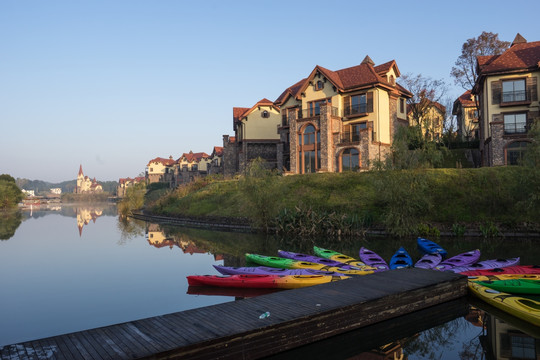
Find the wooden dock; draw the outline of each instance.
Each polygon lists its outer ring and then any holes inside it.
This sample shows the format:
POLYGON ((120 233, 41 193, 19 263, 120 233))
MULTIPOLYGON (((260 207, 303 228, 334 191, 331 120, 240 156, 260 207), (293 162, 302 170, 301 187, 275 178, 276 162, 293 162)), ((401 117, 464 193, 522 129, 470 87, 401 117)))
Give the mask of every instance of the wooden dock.
POLYGON ((272 355, 393 318, 421 310, 465 296, 467 292, 467 278, 457 274, 419 269, 403 269, 373 274, 306 288, 284 291, 242 300, 73 333, 0 347, 0 359, 138 359, 142 358, 165 359, 255 359, 272 355), (267 311, 271 313, 269 317, 260 320, 259 315, 267 311))

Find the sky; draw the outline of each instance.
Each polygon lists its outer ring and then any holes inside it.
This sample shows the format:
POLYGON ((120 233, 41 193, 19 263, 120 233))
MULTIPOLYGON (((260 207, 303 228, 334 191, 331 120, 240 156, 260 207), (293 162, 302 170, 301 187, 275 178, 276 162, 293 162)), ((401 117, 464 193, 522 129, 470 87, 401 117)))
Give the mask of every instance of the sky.
POLYGON ((116 181, 120 178, 138 176, 155 156, 178 159, 185 151, 212 153, 213 146, 223 146, 223 134, 233 135, 232 107, 250 107, 263 98, 274 100, 287 88, 308 75, 317 64, 333 71, 357 65, 368 55, 378 65, 394 59, 402 74, 415 74, 447 82, 448 96, 454 99, 464 92, 449 75, 465 40, 479 36, 484 31, 498 33, 500 40, 511 41, 519 33, 529 41, 540 41, 540 1, 522 1, 514 3, 505 1, 341 1, 335 4, 327 1, 258 1, 102 0, 82 1, 0 0, 0 174, 55 183, 75 179, 81 164, 85 175, 100 181, 116 181))

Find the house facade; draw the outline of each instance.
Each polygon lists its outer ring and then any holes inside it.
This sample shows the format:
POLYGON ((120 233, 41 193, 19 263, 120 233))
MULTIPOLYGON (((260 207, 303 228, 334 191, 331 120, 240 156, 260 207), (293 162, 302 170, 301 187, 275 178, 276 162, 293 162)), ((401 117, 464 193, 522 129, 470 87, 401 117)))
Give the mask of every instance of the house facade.
POLYGON ((212 159, 207 153, 203 152, 194 153, 191 150, 189 153, 185 153, 177 160, 174 168, 175 186, 182 184, 188 183, 202 176, 207 175, 208 169, 211 164, 212 159))
POLYGON ((444 120, 446 116, 446 107, 435 101, 430 101, 426 100, 416 104, 408 104, 408 114, 409 126, 420 126, 421 131, 426 140, 437 141, 442 138, 444 124, 444 120))
POLYGON ((119 197, 123 197, 126 195, 127 191, 128 188, 133 186, 139 183, 143 183, 146 181, 145 177, 139 177, 131 178, 127 177, 129 178, 120 178, 118 182, 117 191, 117 196, 119 197))
POLYGON ((265 98, 259 101, 250 108, 236 107, 233 108, 233 129, 235 133, 234 137, 224 137, 224 157, 226 160, 224 171, 226 175, 231 175, 244 172, 248 164, 253 160, 257 158, 262 158, 269 164, 270 168, 278 168, 277 156, 280 139, 277 129, 281 121, 280 109, 271 101, 265 98))
POLYGON ((460 140, 467 141, 479 138, 479 121, 477 107, 475 97, 469 89, 453 102, 452 114, 456 116, 457 124, 457 133, 460 140))
POLYGON ((413 95, 395 81, 401 75, 394 60, 377 66, 367 55, 360 65, 336 71, 329 70, 317 65, 308 76, 285 90, 274 103, 280 108, 281 116, 278 124, 279 144, 277 157, 278 169, 282 169, 284 173, 299 174, 318 172, 356 171, 369 168, 371 161, 383 159, 390 149, 393 135, 399 125, 408 125, 405 101, 413 95))
POLYGON ((156 183, 168 183, 171 188, 174 182, 174 167, 176 162, 171 155, 168 159, 166 158, 157 157, 149 161, 146 167, 146 178, 149 184, 156 183))
POLYGON ((539 121, 540 115, 540 105, 538 99, 538 87, 540 75, 540 41, 528 42, 519 33, 514 40, 510 48, 500 55, 477 57, 477 71, 479 75, 474 87, 472 93, 477 96, 480 104, 479 138, 483 166, 496 166, 517 164, 526 150, 527 146, 531 141, 528 134, 530 128, 533 123, 539 121))

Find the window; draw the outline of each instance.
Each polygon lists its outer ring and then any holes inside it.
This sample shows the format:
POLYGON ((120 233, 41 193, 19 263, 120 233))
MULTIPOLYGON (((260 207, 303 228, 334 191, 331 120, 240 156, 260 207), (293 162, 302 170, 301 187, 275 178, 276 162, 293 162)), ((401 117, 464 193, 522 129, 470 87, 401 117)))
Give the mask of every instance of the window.
POLYGON ((526 113, 521 113, 517 114, 504 114, 504 130, 505 134, 518 134, 527 132, 526 125, 526 113))
POLYGON ((506 155, 507 159, 507 164, 510 165, 518 165, 521 160, 522 159, 525 152, 528 144, 528 142, 522 141, 518 141, 510 144, 507 147, 506 155))
POLYGON ((357 171, 359 168, 359 152, 357 149, 351 148, 353 149, 348 149, 344 150, 341 156, 341 163, 342 165, 341 170, 342 172, 347 171, 357 171))
POLYGON ((193 164, 191 167, 192 172, 193 171, 197 171, 198 169, 198 165, 197 164, 193 164))
POLYGON ((525 101, 526 99, 525 82, 524 78, 519 80, 503 81, 502 86, 502 102, 512 102, 525 101))
POLYGON ((331 103, 331 99, 326 99, 324 100, 309 102, 309 117, 321 115, 320 114, 320 109, 321 105, 329 104, 331 103))
POLYGON ((400 98, 400 112, 403 113, 405 112, 405 100, 402 98, 400 98))
POLYGON ((270 114, 267 110, 265 110, 261 113, 261 117, 264 118, 269 118, 270 114))
POLYGON ((360 94, 344 98, 344 115, 347 116, 358 114, 363 114, 372 111, 371 106, 368 106, 368 98, 367 94, 360 94))
POLYGON ((367 123, 365 122, 361 122, 363 123, 352 124, 351 127, 351 141, 360 141, 360 133, 361 129, 366 129, 367 127, 367 123))
POLYGON ((188 166, 189 165, 186 164, 182 165, 182 171, 188 171, 188 166))
POLYGON ((315 90, 322 90, 324 88, 324 84, 323 81, 319 80, 319 82, 318 80, 315 86, 315 90))
POLYGON ((311 124, 305 127, 302 133, 298 135, 299 154, 298 158, 300 161, 299 167, 302 173, 309 173, 316 172, 316 170, 320 168, 320 132, 311 124))

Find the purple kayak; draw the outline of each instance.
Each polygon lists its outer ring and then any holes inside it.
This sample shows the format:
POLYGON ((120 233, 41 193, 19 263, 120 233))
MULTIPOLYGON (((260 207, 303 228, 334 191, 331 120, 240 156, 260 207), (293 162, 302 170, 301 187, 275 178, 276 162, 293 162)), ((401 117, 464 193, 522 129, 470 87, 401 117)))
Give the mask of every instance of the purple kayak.
POLYGON ((389 266, 384 259, 374 252, 363 247, 362 246, 359 252, 359 257, 362 262, 369 266, 373 267, 377 269, 376 271, 381 271, 390 270, 389 266))
POLYGON ((447 259, 443 261, 433 269, 437 270, 444 271, 453 269, 455 267, 468 266, 474 264, 479 260, 481 255, 480 250, 477 249, 472 251, 466 252, 447 259))
POLYGON ((454 267, 449 270, 450 271, 457 273, 474 270, 487 270, 497 268, 502 268, 510 266, 519 265, 520 261, 519 257, 515 258, 503 259, 497 259, 487 260, 465 266, 454 267))
POLYGON ((423 256, 416 262, 414 266, 415 268, 432 269, 436 266, 442 261, 442 257, 440 253, 433 253, 431 254, 426 254, 423 256))
POLYGON ((313 269, 284 269, 260 266, 258 267, 230 267, 215 265, 213 265, 217 271, 224 275, 238 275, 245 274, 268 275, 319 275, 342 276, 350 276, 343 273, 332 272, 313 269))
POLYGON ((361 268, 343 263, 338 261, 322 258, 317 256, 299 253, 291 252, 280 250, 278 250, 278 254, 280 257, 287 258, 300 261, 304 261, 323 264, 328 266, 335 267, 339 267, 343 269, 352 270, 362 270, 361 268))

